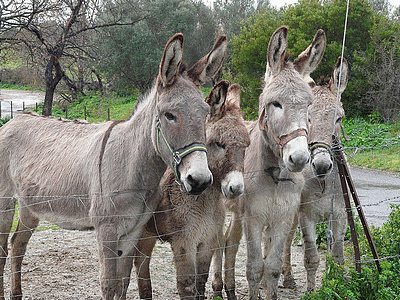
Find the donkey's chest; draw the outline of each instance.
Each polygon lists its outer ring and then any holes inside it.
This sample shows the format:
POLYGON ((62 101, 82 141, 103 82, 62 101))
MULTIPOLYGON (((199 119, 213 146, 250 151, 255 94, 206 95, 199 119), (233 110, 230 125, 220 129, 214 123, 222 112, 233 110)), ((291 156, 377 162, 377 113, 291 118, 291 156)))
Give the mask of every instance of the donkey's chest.
POLYGON ((166 235, 164 239, 170 242, 177 239, 183 239, 201 242, 212 239, 222 227, 224 222, 225 214, 222 201, 219 200, 219 197, 214 197, 203 195, 201 199, 184 203, 175 206, 168 205, 169 209, 164 211, 157 219, 158 221, 158 225, 164 225, 158 228, 166 235))
POLYGON ((263 224, 273 224, 278 223, 282 220, 291 215, 297 210, 300 203, 300 194, 301 190, 297 183, 293 180, 287 180, 289 181, 278 182, 277 184, 273 183, 259 185, 260 188, 255 193, 249 193, 247 197, 241 201, 245 215, 252 218, 256 218, 263 224))

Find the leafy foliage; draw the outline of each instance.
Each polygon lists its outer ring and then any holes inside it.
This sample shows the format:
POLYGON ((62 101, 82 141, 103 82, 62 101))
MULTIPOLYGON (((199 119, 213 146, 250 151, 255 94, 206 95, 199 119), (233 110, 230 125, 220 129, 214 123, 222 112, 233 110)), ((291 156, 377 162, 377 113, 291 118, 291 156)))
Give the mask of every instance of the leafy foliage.
MULTIPOLYGON (((123 94, 115 93, 109 96, 102 96, 96 92, 92 92, 85 96, 79 95, 77 101, 69 104, 66 108, 56 104, 53 107, 53 116, 65 118, 67 114, 68 119, 78 119, 83 120, 85 115, 84 116, 85 106, 86 108, 86 114, 88 122, 100 122, 108 119, 108 109, 110 109, 110 119, 115 120, 128 119, 133 109, 138 97, 134 94, 124 93, 123 94)), ((40 104, 38 113, 42 112, 40 104)))
MULTIPOLYGON (((332 258, 328 258, 327 263, 327 268, 324 275, 321 288, 317 291, 306 295, 301 299, 313 300, 326 299, 372 299, 376 300, 397 299, 400 291, 400 206, 392 206, 392 210, 388 221, 383 224, 381 228, 372 228, 371 232, 378 252, 381 258, 388 258, 380 262, 382 270, 381 275, 377 272, 374 261, 362 264, 362 270, 360 274, 355 271, 353 266, 340 266, 334 263, 332 258)), ((367 240, 363 235, 359 235, 361 253, 366 253, 365 258, 371 256, 367 240)))
MULTIPOLYGON (((190 65, 206 54, 211 48, 215 40, 217 26, 213 19, 211 9, 202 3, 188 0, 157 0, 153 1, 143 1, 145 18, 131 27, 105 28, 99 38, 100 50, 102 59, 98 61, 99 68, 113 82, 115 89, 119 90, 133 87, 137 87, 143 92, 148 89, 156 75, 165 44, 175 33, 180 32, 184 34, 185 40, 184 60, 190 65)), ((137 18, 137 12, 127 10, 126 18, 137 18)), ((118 5, 109 7, 109 10, 118 10, 118 5)))
MULTIPOLYGON (((316 31, 321 28, 325 31, 327 38, 327 48, 323 59, 319 67, 312 75, 315 80, 322 76, 331 75, 333 67, 342 50, 347 1, 343 0, 300 0, 297 4, 286 6, 279 10, 267 6, 242 23, 240 34, 234 38, 232 44, 233 48, 232 59, 234 79, 243 86, 243 106, 249 119, 254 119, 257 115, 257 107, 258 97, 261 92, 261 79, 265 71, 267 45, 272 32, 281 25, 289 25, 289 52, 294 56, 299 55, 310 43, 316 31)), ((380 106, 376 96, 372 91, 380 91, 386 88, 382 83, 378 88, 376 83, 372 84, 371 78, 376 78, 384 82, 386 77, 366 76, 367 69, 371 75, 378 65, 375 60, 377 41, 397 39, 399 24, 389 17, 373 10, 371 2, 367 0, 353 0, 349 12, 345 43, 344 54, 350 65, 350 81, 341 99, 348 116, 365 116, 371 113, 373 109, 380 106)), ((393 55, 386 58, 386 65, 399 60, 400 53, 393 50, 393 55)), ((392 80, 391 91, 396 91, 398 77, 395 71, 392 80)), ((397 101, 397 94, 393 92, 393 101, 397 101)), ((398 70, 396 63, 390 70, 398 70)))
POLYGON ((350 141, 344 141, 343 143, 345 147, 366 147, 364 148, 379 147, 390 146, 394 144, 400 144, 400 135, 394 133, 394 124, 391 124, 379 122, 379 114, 375 113, 369 116, 369 119, 359 117, 347 119, 346 117, 343 121, 343 124, 346 129, 347 133, 351 139, 350 141))
POLYGON ((0 118, 0 128, 2 126, 10 120, 10 118, 11 117, 7 116, 3 118, 0 118))

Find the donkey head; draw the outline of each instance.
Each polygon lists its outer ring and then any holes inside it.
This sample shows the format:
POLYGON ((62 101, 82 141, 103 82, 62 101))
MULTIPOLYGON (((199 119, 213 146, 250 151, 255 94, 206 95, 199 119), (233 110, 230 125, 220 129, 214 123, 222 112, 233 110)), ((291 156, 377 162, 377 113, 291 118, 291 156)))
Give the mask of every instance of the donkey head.
POLYGON ((297 58, 293 64, 287 61, 287 56, 286 52, 287 44, 287 36, 288 28, 284 26, 276 30, 270 40, 267 53, 267 64, 265 76, 265 86, 260 97, 259 112, 259 127, 263 131, 266 142, 274 152, 276 156, 282 158, 284 166, 289 170, 293 172, 298 172, 302 170, 309 160, 307 137, 308 126, 307 121, 307 110, 313 99, 311 89, 307 82, 307 73, 316 69, 324 53, 326 42, 325 33, 321 30, 318 31, 311 45, 297 58))
POLYGON ((199 194, 212 183, 212 174, 208 168, 205 144, 206 139, 205 122, 210 107, 204 102, 199 86, 214 76, 220 67, 225 56, 227 42, 225 36, 219 37, 212 50, 190 69, 186 72, 181 61, 182 57, 183 34, 175 34, 166 45, 160 65, 158 78, 156 84, 157 92, 156 117, 154 121, 154 127, 153 142, 159 154, 167 165, 173 168, 177 179, 184 191, 190 194, 199 194))
POLYGON ((209 166, 214 176, 214 184, 220 185, 223 195, 227 198, 231 199, 241 195, 244 191, 244 187, 243 174, 245 149, 249 146, 250 142, 249 134, 245 126, 242 112, 240 108, 240 86, 236 84, 230 86, 228 81, 223 80, 215 85, 206 99, 211 108, 211 112, 206 123, 207 127, 207 147, 209 154, 209 166))
POLYGON ((331 146, 333 142, 333 136, 339 138, 341 124, 341 120, 344 116, 344 111, 339 98, 345 89, 348 81, 348 66, 347 61, 343 58, 342 68, 341 65, 342 58, 339 57, 336 63, 333 75, 329 82, 322 82, 313 88, 314 100, 308 111, 309 117, 309 140, 311 156, 311 162, 314 172, 319 178, 323 178, 332 170, 333 164, 331 153, 331 146))

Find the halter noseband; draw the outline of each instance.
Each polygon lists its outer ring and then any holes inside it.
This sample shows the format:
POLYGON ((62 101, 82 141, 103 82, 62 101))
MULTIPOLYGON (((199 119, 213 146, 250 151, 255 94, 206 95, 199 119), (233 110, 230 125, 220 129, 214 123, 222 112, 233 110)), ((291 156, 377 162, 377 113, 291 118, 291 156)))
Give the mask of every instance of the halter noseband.
POLYGON ((156 119, 156 145, 158 153, 160 153, 160 147, 159 142, 160 136, 161 136, 166 145, 170 152, 173 158, 172 163, 173 169, 177 183, 181 185, 181 182, 179 176, 178 167, 184 157, 195 151, 203 151, 207 153, 207 150, 205 146, 201 144, 193 144, 183 148, 179 150, 174 150, 174 149, 168 142, 163 132, 161 127, 161 123, 159 118, 157 114, 156 119))
POLYGON ((283 147, 289 142, 294 139, 298 137, 303 136, 307 137, 308 133, 306 129, 301 128, 294 131, 286 135, 283 135, 279 137, 275 136, 273 132, 269 129, 268 122, 268 118, 265 114, 264 119, 262 131, 268 132, 269 131, 271 135, 278 145, 280 149, 280 154, 282 158, 283 152, 283 147))
POLYGON ((309 151, 311 152, 316 149, 318 148, 322 148, 328 151, 329 152, 331 152, 331 145, 328 144, 323 142, 315 142, 310 144, 309 145, 309 151))
MULTIPOLYGON (((283 147, 289 142, 294 139, 298 137, 303 136, 307 137, 308 134, 306 129, 298 129, 294 131, 287 135, 284 135, 280 137, 275 136, 271 130, 270 133, 278 145, 280 149, 280 153, 282 157, 283 153, 283 147)), ((268 126, 266 126, 266 130, 264 131, 268 131, 268 126)))

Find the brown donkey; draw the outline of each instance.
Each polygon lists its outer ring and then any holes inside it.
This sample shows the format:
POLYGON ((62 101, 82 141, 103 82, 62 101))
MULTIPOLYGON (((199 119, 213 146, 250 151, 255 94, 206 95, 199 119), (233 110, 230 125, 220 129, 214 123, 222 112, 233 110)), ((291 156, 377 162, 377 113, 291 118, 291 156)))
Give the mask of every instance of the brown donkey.
POLYGON ((30 237, 41 219, 53 222, 64 228, 82 230, 91 228, 95 230, 99 248, 100 264, 100 280, 103 299, 125 299, 131 271, 134 247, 153 211, 157 206, 156 198, 151 196, 158 188, 160 180, 168 165, 174 169, 176 178, 188 194, 199 194, 212 183, 212 175, 209 169, 205 150, 205 120, 210 108, 204 101, 199 86, 216 73, 222 64, 226 50, 226 36, 221 36, 208 54, 186 72, 182 66, 183 34, 176 34, 166 44, 155 84, 149 93, 138 105, 133 116, 125 121, 94 124, 66 121, 27 114, 16 117, 0 130, 0 299, 4 299, 3 273, 8 249, 7 240, 12 225, 16 199, 19 204, 19 220, 17 229, 11 239, 11 298, 22 299, 21 280, 21 264, 30 237))
POLYGON ((174 174, 168 169, 161 182, 162 199, 153 219, 150 219, 145 236, 138 244, 138 251, 135 263, 138 278, 140 299, 152 299, 152 294, 149 266, 152 250, 156 242, 157 237, 164 241, 168 241, 172 247, 177 273, 177 281, 178 291, 181 299, 204 299, 205 285, 207 281, 211 259, 214 251, 223 247, 223 229, 225 214, 222 197, 233 199, 243 193, 244 189, 243 174, 244 152, 250 141, 240 108, 240 87, 236 84, 229 86, 228 81, 220 81, 212 90, 206 100, 212 109, 206 124, 207 140, 206 146, 208 151, 209 166, 215 178, 212 186, 199 196, 190 196, 181 192, 179 186, 174 181, 174 174))
MULTIPOLYGON (((247 246, 247 258, 246 273, 249 286, 249 299, 254 300, 258 299, 260 282, 264 274, 266 281, 268 299, 276 299, 278 282, 281 273, 283 249, 286 237, 290 230, 293 218, 300 202, 300 195, 303 185, 303 177, 300 173, 309 161, 307 137, 308 126, 307 121, 307 110, 313 99, 311 89, 307 82, 310 74, 318 65, 325 51, 326 39, 322 29, 317 32, 311 45, 292 64, 286 60, 287 37, 288 27, 281 27, 275 31, 270 40, 267 52, 267 66, 264 80, 265 85, 259 100, 259 120, 249 124, 250 144, 246 151, 245 160, 245 193, 239 199, 238 205, 233 209, 232 218, 226 234, 225 263, 225 290, 229 299, 236 299, 234 271, 235 259, 242 233, 242 222, 247 246), (264 260, 262 244, 264 244, 264 260)), ((215 284, 216 288, 222 284, 215 284)))
MULTIPOLYGON (((348 62, 343 58, 342 69, 340 73, 341 58, 339 56, 332 77, 329 82, 324 82, 320 85, 313 87, 314 102, 309 108, 309 139, 311 155, 311 163, 303 171, 305 182, 301 195, 301 202, 298 214, 304 241, 304 263, 307 273, 307 290, 313 290, 315 286, 315 276, 320 261, 316 243, 316 223, 323 221, 327 221, 332 213, 332 234, 333 240, 332 255, 336 263, 344 264, 344 238, 347 227, 347 219, 338 171, 337 162, 333 160, 331 149, 333 142, 333 135, 339 140, 341 123, 344 113, 341 102, 336 99, 341 96, 346 87, 348 80, 348 62)), ((294 233, 298 225, 298 219, 296 214, 291 231, 286 241, 283 265, 284 287, 294 288, 295 284, 291 269, 291 256, 290 247, 292 243, 294 233)))

